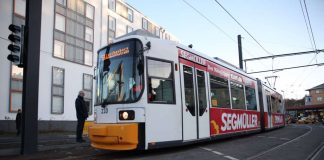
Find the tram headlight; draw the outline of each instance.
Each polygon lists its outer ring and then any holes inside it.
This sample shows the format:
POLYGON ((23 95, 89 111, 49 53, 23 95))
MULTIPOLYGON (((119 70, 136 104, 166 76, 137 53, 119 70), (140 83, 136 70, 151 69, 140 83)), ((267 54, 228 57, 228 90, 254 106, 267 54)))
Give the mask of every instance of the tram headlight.
POLYGON ((122 110, 120 111, 119 112, 119 120, 134 120, 135 118, 135 112, 132 110, 122 110))

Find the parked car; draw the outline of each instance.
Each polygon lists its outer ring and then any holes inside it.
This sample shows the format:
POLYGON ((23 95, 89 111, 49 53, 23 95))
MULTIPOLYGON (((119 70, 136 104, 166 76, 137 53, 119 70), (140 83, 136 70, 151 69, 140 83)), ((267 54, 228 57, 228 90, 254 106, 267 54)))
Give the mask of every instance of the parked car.
POLYGON ((312 118, 307 117, 303 117, 297 121, 297 124, 314 124, 315 122, 316 121, 312 118))

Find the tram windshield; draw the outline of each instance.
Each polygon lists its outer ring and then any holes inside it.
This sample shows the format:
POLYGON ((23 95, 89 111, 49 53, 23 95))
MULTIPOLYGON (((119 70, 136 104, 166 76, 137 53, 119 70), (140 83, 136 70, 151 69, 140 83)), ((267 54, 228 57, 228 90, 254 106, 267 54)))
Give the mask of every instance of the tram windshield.
POLYGON ((101 49, 98 53, 97 63, 96 80, 96 104, 99 105, 117 103, 129 103, 137 101, 141 96, 144 85, 144 77, 143 72, 144 68, 143 61, 143 55, 140 53, 144 50, 142 44, 139 40, 133 39, 125 41, 110 45, 105 48, 101 49))

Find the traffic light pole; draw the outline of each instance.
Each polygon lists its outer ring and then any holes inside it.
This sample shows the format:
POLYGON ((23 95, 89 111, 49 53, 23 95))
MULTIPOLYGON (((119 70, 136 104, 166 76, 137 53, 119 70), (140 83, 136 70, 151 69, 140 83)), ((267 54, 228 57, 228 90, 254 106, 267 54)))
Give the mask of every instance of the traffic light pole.
POLYGON ((36 0, 26 0, 26 29, 24 50, 23 63, 24 70, 23 71, 23 89, 22 112, 23 116, 22 127, 22 135, 21 154, 31 154, 37 152, 38 134, 38 105, 39 71, 40 49, 41 21, 42 1, 36 0))

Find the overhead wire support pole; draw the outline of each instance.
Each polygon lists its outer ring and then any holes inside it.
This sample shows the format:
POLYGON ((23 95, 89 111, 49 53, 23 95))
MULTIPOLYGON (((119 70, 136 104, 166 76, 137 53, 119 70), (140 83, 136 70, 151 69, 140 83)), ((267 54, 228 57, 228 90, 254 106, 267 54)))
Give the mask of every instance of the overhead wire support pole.
POLYGON ((320 50, 310 51, 300 52, 299 52, 284 54, 269 56, 260 57, 247 59, 244 60, 245 62, 250 61, 258 60, 263 59, 274 58, 279 57, 292 56, 297 55, 308 54, 315 53, 324 52, 324 49, 320 50))
POLYGON ((239 60, 239 65, 240 69, 244 70, 243 69, 243 59, 242 50, 241 35, 239 35, 237 36, 238 40, 238 46, 239 60))

